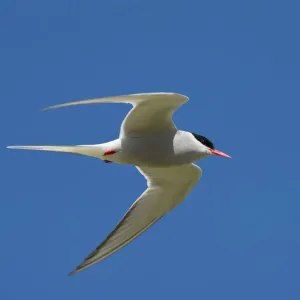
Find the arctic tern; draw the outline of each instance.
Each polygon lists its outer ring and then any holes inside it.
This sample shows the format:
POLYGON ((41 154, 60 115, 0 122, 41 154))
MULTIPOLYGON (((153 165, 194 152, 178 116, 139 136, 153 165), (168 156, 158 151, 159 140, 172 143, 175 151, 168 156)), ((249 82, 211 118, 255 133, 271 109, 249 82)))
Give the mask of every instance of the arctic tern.
POLYGON ((215 149, 214 144, 204 136, 189 132, 178 130, 172 120, 174 112, 190 98, 186 96, 174 93, 144 93, 78 101, 52 106, 44 110, 75 105, 99 103, 127 103, 133 106, 123 121, 120 130, 119 138, 106 143, 90 145, 60 146, 11 146, 7 148, 16 149, 39 150, 79 154, 99 158, 105 161, 131 165, 135 166, 147 181, 147 188, 133 204, 118 224, 99 246, 73 271, 69 275, 79 272, 105 259, 135 239, 186 198, 189 193, 201 177, 203 171, 193 163, 208 156, 215 155, 230 158, 227 154, 215 149))

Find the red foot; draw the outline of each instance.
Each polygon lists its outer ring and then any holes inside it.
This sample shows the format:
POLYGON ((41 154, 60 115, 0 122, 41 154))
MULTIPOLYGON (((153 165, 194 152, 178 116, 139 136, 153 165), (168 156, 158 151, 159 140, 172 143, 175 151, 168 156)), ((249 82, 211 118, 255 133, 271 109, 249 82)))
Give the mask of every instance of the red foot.
MULTIPOLYGON (((114 150, 109 150, 105 152, 104 151, 104 156, 115 154, 117 152, 114 150)), ((113 161, 108 160, 104 160, 105 163, 110 163, 113 161)))
POLYGON ((109 150, 105 152, 104 151, 104 156, 109 155, 115 154, 117 152, 114 150, 109 150))

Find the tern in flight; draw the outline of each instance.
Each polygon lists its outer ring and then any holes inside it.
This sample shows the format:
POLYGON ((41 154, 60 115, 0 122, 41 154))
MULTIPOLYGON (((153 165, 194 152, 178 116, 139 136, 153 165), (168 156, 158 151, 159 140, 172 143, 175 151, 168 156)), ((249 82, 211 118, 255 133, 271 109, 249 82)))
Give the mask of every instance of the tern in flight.
POLYGON ((105 259, 138 237, 167 213, 183 201, 201 177, 203 171, 193 163, 210 155, 215 155, 230 158, 227 154, 215 149, 214 144, 206 137, 193 133, 177 129, 172 119, 173 113, 188 100, 187 96, 174 93, 144 93, 78 101, 52 106, 44 110, 75 105, 99 103, 130 103, 133 107, 123 121, 120 130, 120 134, 118 139, 103 144, 67 146, 13 146, 7 147, 13 149, 40 150, 77 154, 95 157, 110 162, 134 165, 147 181, 147 188, 142 194, 132 205, 118 224, 97 248, 73 271, 69 275, 79 272, 105 259))

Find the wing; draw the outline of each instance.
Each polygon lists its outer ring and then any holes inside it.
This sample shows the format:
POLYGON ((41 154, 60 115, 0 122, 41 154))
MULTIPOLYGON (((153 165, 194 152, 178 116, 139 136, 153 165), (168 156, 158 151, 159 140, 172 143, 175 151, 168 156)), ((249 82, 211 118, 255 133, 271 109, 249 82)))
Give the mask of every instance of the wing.
POLYGON ((103 260, 135 239, 177 205, 182 202, 201 177, 202 172, 200 168, 192 164, 188 164, 177 167, 159 168, 138 167, 138 169, 146 178, 148 187, 144 193, 136 200, 119 223, 100 245, 73 271, 69 275, 75 274, 103 260))
POLYGON ((183 104, 188 101, 188 97, 179 94, 171 93, 148 93, 144 94, 136 94, 112 97, 105 98, 101 98, 72 102, 53 106, 45 109, 46 110, 62 107, 85 104, 102 103, 128 103, 133 105, 133 107, 124 120, 121 126, 121 134, 126 134, 144 132, 154 132, 166 129, 176 128, 172 120, 173 113, 183 104))

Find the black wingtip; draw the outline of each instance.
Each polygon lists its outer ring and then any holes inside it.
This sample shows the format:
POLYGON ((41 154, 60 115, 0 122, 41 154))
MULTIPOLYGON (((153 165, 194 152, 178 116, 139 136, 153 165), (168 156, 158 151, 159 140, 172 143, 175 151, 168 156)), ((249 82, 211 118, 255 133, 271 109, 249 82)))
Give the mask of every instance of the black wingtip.
POLYGON ((79 271, 76 269, 72 271, 67 275, 70 276, 71 276, 77 273, 79 271))
POLYGON ((70 276, 71 276, 81 271, 82 271, 82 267, 80 265, 78 266, 72 271, 67 275, 70 276))

